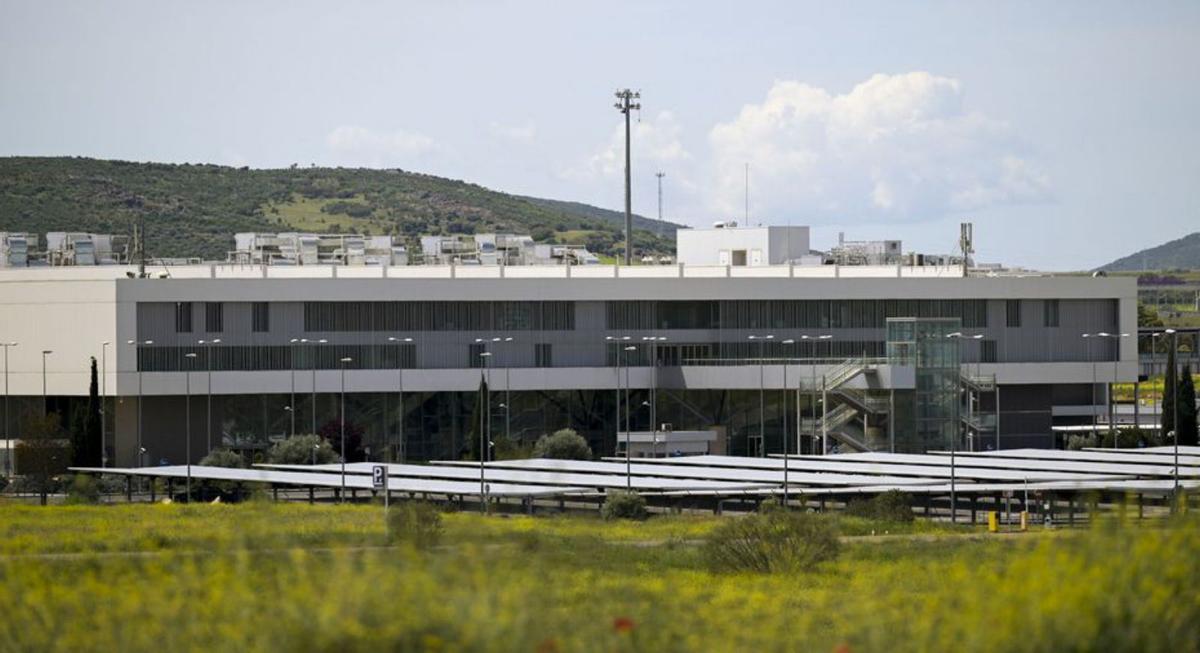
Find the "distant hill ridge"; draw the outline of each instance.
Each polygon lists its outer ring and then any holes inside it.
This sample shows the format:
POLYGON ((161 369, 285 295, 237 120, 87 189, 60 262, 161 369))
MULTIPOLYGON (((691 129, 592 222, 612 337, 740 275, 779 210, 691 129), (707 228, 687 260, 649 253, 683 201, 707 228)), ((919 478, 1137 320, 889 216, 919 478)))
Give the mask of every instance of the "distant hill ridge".
POLYGON ((1129 271, 1183 269, 1200 269, 1200 231, 1157 246, 1142 250, 1109 263, 1096 269, 1106 271, 1129 271))
MULTIPOLYGON (((129 234, 138 218, 147 221, 147 254, 163 257, 198 257, 221 260, 232 247, 235 231, 281 231, 352 232, 395 235, 415 249, 420 234, 507 232, 530 234, 538 240, 583 245, 602 256, 622 255, 624 214, 580 203, 511 195, 466 182, 393 169, 306 168, 254 169, 202 164, 166 164, 63 157, 0 157, 0 231, 76 231, 129 234)), ((673 253, 673 234, 678 225, 634 216, 634 255, 673 253)))

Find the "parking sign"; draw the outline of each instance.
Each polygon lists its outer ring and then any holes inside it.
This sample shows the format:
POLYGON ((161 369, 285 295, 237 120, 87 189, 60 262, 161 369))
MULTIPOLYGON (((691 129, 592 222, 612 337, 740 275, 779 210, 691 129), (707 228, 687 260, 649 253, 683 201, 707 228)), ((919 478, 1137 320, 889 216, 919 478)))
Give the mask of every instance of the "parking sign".
POLYGON ((378 490, 384 490, 387 486, 387 476, 386 467, 382 465, 373 466, 373 489, 378 490))

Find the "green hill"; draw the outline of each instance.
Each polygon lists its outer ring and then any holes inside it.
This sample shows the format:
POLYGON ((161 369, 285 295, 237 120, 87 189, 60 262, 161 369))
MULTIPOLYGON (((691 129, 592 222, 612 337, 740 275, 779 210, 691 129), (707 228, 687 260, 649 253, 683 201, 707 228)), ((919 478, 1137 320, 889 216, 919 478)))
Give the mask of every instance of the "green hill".
POLYGON ((1097 269, 1107 271, 1175 270, 1184 269, 1200 269, 1200 232, 1196 232, 1179 239, 1171 241, 1155 247, 1145 249, 1102 266, 1097 269))
MULTIPOLYGON (((528 233, 540 241, 585 245, 599 255, 614 257, 623 253, 623 214, 582 204, 515 196, 461 181, 392 169, 296 168, 263 170, 200 164, 157 164, 77 158, 0 157, 0 231, 76 231, 129 234, 138 218, 146 221, 148 255, 159 257, 199 257, 222 260, 233 245, 235 231, 302 231, 389 234, 404 238, 413 252, 420 234, 507 232, 528 233)), ((675 226, 635 216, 634 255, 672 253, 675 226)))

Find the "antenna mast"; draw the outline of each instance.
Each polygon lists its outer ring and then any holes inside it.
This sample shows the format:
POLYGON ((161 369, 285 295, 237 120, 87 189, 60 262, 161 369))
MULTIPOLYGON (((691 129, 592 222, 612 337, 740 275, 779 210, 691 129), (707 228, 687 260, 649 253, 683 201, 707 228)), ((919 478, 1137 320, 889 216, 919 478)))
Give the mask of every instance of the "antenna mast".
POLYGON ((636 100, 640 99, 640 93, 626 89, 615 91, 617 101, 614 106, 624 115, 625 123, 625 243, 624 262, 626 266, 631 265, 632 258, 631 170, 630 155, 630 110, 641 110, 641 105, 636 100))
POLYGON ((960 224, 960 236, 959 245, 962 257, 962 276, 967 278, 968 274, 969 256, 974 253, 973 244, 973 223, 967 222, 960 224))
POLYGON ((661 227, 663 222, 662 199, 662 180, 666 173, 660 171, 655 173, 658 184, 658 219, 661 227))

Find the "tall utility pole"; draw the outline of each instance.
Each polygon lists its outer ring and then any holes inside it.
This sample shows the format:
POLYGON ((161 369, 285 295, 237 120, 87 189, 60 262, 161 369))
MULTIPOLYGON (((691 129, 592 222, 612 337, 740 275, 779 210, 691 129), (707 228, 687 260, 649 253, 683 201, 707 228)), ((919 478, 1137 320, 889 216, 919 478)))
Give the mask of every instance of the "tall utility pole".
POLYGON ((630 110, 641 110, 640 103, 634 101, 640 99, 640 92, 635 92, 628 89, 617 90, 615 94, 618 100, 614 106, 624 115, 625 121, 625 243, 624 262, 626 266, 631 265, 632 257, 632 224, 631 201, 630 125, 630 110))
POLYGON ((657 179, 658 201, 658 220, 661 226, 663 221, 662 182, 663 178, 666 174, 660 171, 655 173, 657 179))

